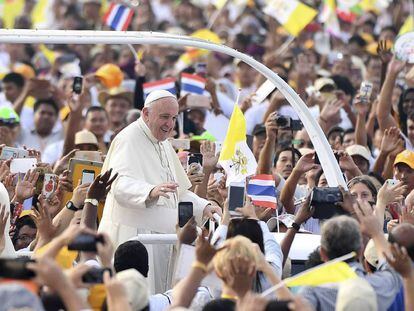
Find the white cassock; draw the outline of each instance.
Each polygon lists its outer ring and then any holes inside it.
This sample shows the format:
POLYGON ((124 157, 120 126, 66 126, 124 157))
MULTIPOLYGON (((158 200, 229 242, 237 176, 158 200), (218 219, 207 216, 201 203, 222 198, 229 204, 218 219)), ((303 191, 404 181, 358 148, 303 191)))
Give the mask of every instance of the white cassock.
MULTIPOLYGON (((191 184, 174 150, 169 141, 158 142, 142 119, 142 117, 128 126, 116 136, 110 147, 103 166, 103 172, 113 168, 113 173, 117 172, 119 176, 114 182, 107 197, 102 218, 99 227, 99 232, 105 232, 109 234, 116 247, 120 244, 141 233, 175 233, 175 226, 178 220, 178 202, 193 202, 193 210, 197 222, 201 224, 204 207, 210 203, 188 190, 191 184), (170 198, 159 197, 158 201, 150 202, 146 201, 151 191, 155 186, 168 182, 175 182, 179 183, 178 194, 169 193, 170 198)), ((146 245, 149 255, 149 280, 152 292, 164 292, 170 285, 172 274, 172 246, 158 245, 146 245)))

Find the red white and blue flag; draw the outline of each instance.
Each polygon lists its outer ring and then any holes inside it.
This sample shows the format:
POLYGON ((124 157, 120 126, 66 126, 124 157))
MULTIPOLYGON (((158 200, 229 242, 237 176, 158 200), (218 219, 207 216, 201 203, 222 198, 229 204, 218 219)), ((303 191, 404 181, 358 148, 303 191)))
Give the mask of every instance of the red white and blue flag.
POLYGON ((108 9, 103 18, 104 23, 112 29, 118 31, 126 31, 132 19, 134 12, 132 9, 122 4, 116 3, 111 3, 108 9))
POLYGON ((160 80, 144 83, 143 86, 143 90, 145 99, 147 97, 150 92, 157 90, 166 90, 170 92, 175 95, 176 95, 176 91, 175 80, 174 78, 168 78, 160 80))
POLYGON ((195 74, 182 73, 181 76, 181 90, 180 95, 183 96, 187 94, 194 94, 203 95, 205 87, 206 81, 204 78, 195 74))
POLYGON ((261 175, 256 175, 250 178, 248 182, 247 189, 247 195, 251 198, 253 205, 268 208, 276 209, 277 205, 276 192, 275 182, 273 176, 265 174, 259 174, 261 175))

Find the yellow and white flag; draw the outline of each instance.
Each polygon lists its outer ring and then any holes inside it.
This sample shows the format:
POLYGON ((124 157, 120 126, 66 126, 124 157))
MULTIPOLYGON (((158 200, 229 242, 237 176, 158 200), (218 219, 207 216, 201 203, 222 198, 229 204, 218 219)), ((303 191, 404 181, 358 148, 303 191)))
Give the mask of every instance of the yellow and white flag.
POLYGON ((230 120, 229 125, 219 158, 219 162, 227 174, 227 186, 231 182, 242 182, 246 177, 256 173, 257 165, 255 158, 246 141, 246 120, 238 104, 236 102, 230 120))
POLYGON ((301 31, 314 19, 318 12, 318 11, 296 0, 270 0, 267 5, 264 9, 264 13, 274 18, 293 36, 298 36, 301 31))
POLYGON ((398 35, 402 35, 409 32, 414 31, 414 17, 410 15, 410 17, 409 15, 400 29, 398 35))

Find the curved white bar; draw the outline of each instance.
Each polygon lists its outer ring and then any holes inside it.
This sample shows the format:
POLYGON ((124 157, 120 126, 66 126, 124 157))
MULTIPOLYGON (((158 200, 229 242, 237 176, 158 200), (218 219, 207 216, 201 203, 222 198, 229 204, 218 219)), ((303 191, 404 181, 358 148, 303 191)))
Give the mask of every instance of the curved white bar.
POLYGON ((316 121, 312 117, 306 105, 292 88, 275 73, 265 66, 251 57, 226 46, 213 43, 203 40, 184 36, 172 35, 154 32, 126 32, 104 31, 77 31, 55 30, 40 30, 0 29, 0 43, 72 44, 145 44, 175 46, 188 46, 210 50, 226 54, 239 59, 250 65, 272 82, 283 94, 298 114, 308 133, 317 153, 329 185, 329 186, 346 185, 338 164, 329 144, 323 132, 316 121))

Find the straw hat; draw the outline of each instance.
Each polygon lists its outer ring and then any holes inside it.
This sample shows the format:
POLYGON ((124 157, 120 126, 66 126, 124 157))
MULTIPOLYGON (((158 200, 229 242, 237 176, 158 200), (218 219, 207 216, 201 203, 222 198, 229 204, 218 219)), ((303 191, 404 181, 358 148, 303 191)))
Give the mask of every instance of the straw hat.
POLYGON ((133 93, 126 89, 122 87, 117 87, 107 90, 101 91, 98 96, 98 100, 102 106, 105 106, 107 102, 110 98, 122 98, 126 99, 132 106, 133 100, 133 93))

